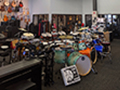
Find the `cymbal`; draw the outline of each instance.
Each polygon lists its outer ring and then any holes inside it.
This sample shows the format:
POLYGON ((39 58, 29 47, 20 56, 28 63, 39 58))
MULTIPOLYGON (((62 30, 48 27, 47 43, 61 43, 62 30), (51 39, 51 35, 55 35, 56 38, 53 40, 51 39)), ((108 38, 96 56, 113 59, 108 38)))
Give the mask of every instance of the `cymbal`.
POLYGON ((25 31, 28 31, 23 28, 18 28, 19 30, 23 31, 27 32, 25 31))
POLYGON ((77 31, 81 31, 87 29, 88 29, 88 27, 84 27, 80 29, 77 31))
POLYGON ((73 36, 68 35, 64 36, 66 35, 62 36, 59 36, 59 38, 64 39, 73 39, 73 36))

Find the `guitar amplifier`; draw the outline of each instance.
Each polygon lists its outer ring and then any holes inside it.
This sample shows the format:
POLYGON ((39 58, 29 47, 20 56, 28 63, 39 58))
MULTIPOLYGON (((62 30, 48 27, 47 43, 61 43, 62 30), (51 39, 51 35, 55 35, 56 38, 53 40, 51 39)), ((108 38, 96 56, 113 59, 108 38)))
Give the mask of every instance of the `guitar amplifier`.
POLYGON ((81 80, 79 75, 78 72, 78 71, 75 65, 71 65, 73 66, 66 67, 62 69, 61 70, 62 75, 65 86, 71 85, 76 83, 80 81, 81 80))

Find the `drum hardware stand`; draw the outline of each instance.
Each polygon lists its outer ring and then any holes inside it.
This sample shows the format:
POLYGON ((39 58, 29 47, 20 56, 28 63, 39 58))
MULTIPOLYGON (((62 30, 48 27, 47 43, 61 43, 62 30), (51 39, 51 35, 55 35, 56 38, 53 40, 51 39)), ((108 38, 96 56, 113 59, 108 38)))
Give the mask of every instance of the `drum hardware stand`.
POLYGON ((93 64, 91 69, 94 74, 98 74, 97 70, 96 69, 95 64, 94 66, 93 64))
POLYGON ((53 77, 53 62, 54 56, 54 52, 52 50, 52 56, 51 60, 52 58, 50 65, 48 65, 49 58, 48 55, 49 57, 49 52, 46 51, 46 49, 42 55, 44 56, 38 58, 40 59, 44 59, 45 60, 45 64, 44 67, 45 65, 44 73, 45 71, 44 81, 45 79, 44 86, 50 86, 52 84, 53 85, 54 84, 53 77))
POLYGON ((101 59, 101 63, 103 61, 103 57, 108 57, 108 60, 109 58, 111 65, 112 63, 111 53, 110 52, 106 52, 102 53, 100 51, 101 59))

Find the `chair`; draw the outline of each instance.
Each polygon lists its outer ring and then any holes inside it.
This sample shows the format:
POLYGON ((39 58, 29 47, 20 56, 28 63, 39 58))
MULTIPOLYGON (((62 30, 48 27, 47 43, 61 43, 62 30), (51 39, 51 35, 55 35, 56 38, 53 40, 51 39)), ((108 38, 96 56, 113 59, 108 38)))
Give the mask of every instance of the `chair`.
POLYGON ((111 65, 112 63, 112 56, 110 55, 112 55, 111 51, 111 47, 110 42, 104 41, 103 43, 102 41, 103 48, 103 52, 100 52, 101 58, 101 62, 102 62, 104 57, 108 57, 110 61, 111 65))

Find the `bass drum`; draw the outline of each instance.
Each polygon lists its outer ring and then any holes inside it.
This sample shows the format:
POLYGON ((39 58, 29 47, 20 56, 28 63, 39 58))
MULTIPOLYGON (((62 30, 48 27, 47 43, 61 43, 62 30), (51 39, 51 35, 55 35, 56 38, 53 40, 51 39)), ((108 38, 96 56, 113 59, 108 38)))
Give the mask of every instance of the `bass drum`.
POLYGON ((67 63, 68 61, 68 65, 76 65, 77 68, 79 73, 81 76, 85 76, 90 73, 92 67, 92 63, 90 59, 88 59, 90 58, 85 55, 83 55, 77 52, 73 52, 68 58, 67 63))
POLYGON ((87 56, 91 59, 91 60, 94 65, 97 61, 97 53, 96 49, 92 47, 91 49, 89 48, 84 49, 86 50, 80 50, 79 53, 87 56))
POLYGON ((65 63, 65 51, 59 50, 55 50, 54 61, 59 64, 61 64, 65 63))

